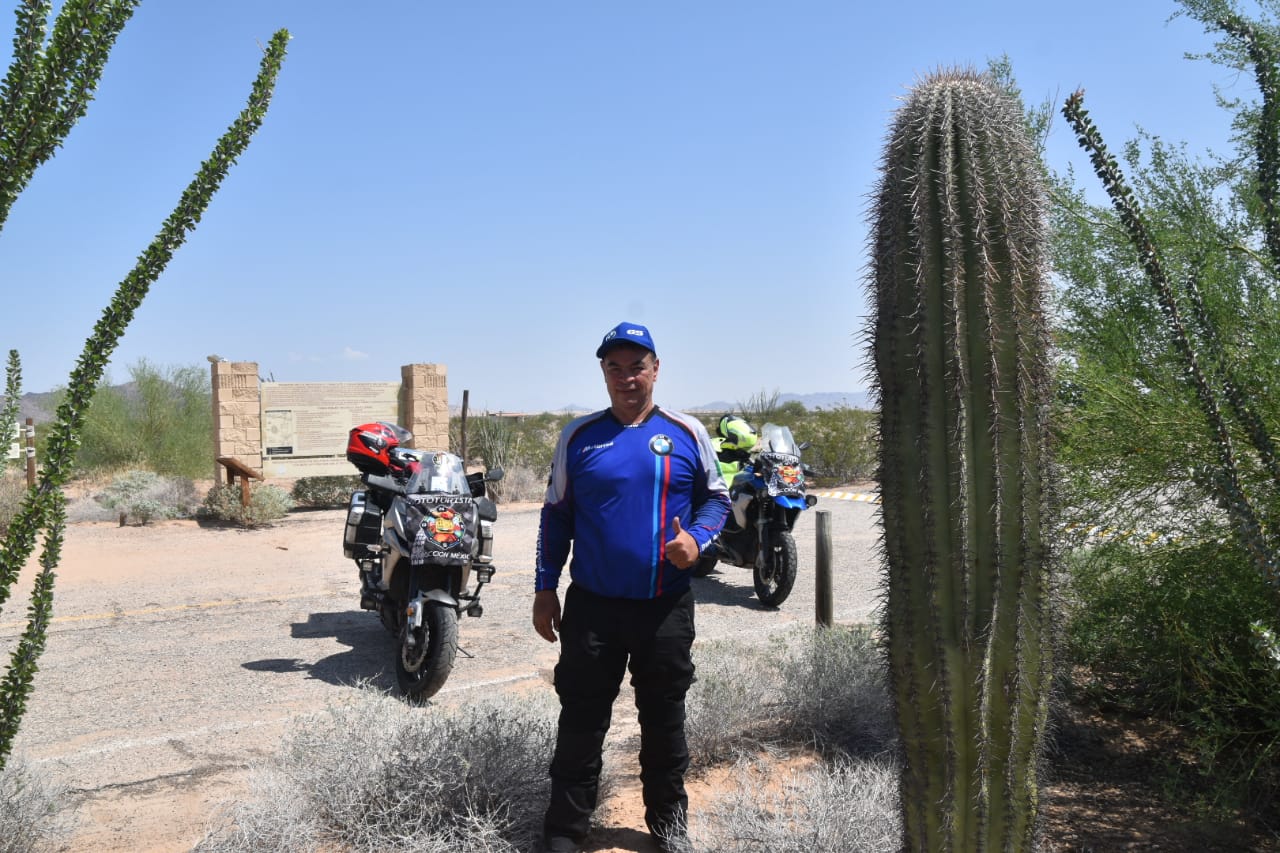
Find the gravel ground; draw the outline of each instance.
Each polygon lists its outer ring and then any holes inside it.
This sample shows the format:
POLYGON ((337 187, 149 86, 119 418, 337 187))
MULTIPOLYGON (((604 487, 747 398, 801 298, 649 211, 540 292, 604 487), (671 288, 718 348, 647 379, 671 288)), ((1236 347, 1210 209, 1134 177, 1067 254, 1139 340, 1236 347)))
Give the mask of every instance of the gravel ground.
MULTIPOLYGON (((340 554, 344 511, 297 511, 270 528, 248 531, 176 521, 131 528, 104 522, 70 525, 59 572, 54 621, 16 750, 68 789, 77 822, 67 850, 185 850, 199 837, 215 805, 242 792, 249 768, 273 752, 282 734, 297 716, 317 709, 362 680, 394 692, 393 644, 374 615, 359 610, 356 568, 340 554)), ((534 635, 529 618, 538 512, 535 504, 503 507, 495 532, 496 579, 484 592, 485 616, 461 622, 459 658, 438 702, 464 701, 480 690, 549 688, 557 648, 534 635)), ((815 512, 808 512, 795 531, 802 569, 792 596, 777 610, 765 610, 756 601, 749 570, 728 567, 697 581, 699 641, 729 638, 752 641, 814 619, 815 512)), ((878 583, 875 508, 866 502, 820 498, 817 510, 828 512, 832 539, 835 618, 841 624, 873 619, 878 583)), ((0 615, 0 653, 7 655, 21 631, 34 560, 0 615)))

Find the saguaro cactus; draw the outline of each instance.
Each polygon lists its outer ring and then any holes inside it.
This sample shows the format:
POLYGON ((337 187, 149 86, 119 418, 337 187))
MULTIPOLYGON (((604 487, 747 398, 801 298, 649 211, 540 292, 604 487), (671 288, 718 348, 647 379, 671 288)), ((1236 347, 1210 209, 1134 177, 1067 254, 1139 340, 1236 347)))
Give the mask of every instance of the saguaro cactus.
POLYGON ((921 851, 1027 850, 1033 845, 1039 796, 1037 773, 1046 720, 1052 654, 1049 597, 1049 551, 1044 538, 1049 454, 1046 448, 1050 377, 1042 302, 1047 279, 1042 175, 1018 103, 987 78, 965 70, 932 74, 914 87, 891 126, 874 213, 874 307, 871 334, 880 408, 880 475, 887 593, 882 616, 896 715, 904 756, 901 796, 907 847, 921 851))

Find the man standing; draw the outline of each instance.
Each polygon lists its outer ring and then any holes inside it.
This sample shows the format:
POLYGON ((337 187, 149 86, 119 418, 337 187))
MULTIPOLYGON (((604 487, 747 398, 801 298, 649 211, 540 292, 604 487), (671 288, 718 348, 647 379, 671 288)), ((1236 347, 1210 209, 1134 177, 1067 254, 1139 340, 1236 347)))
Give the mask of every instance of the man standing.
POLYGON ((640 761, 646 824, 663 847, 684 828, 687 804, 683 778, 690 761, 684 732, 685 695, 693 679, 694 600, 688 571, 725 522, 731 506, 707 431, 696 419, 657 407, 652 400, 660 364, 648 329, 623 322, 607 333, 597 351, 611 407, 571 421, 563 430, 554 455, 538 540, 533 625, 549 642, 562 641, 554 684, 561 703, 556 749, 550 768, 552 792, 544 823, 544 851, 577 851, 588 831, 597 800, 603 743, 625 668, 630 669, 641 730, 640 761), (556 586, 572 545, 569 584, 562 609, 556 586))

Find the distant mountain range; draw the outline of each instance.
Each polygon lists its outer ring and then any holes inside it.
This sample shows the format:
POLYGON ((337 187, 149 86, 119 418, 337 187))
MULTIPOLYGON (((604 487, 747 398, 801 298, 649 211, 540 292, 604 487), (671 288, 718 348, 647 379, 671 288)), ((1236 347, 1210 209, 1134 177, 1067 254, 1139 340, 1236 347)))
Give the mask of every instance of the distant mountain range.
MULTIPOLYGON (((19 423, 24 425, 27 418, 31 418, 35 425, 52 421, 55 416, 56 400, 57 394, 53 392, 38 393, 34 392, 23 394, 19 399, 19 423)), ((0 392, 1 399, 4 392, 0 392)))
MULTIPOLYGON (((850 392, 823 392, 803 394, 779 393, 778 398, 779 403, 798 401, 811 410, 820 408, 825 409, 840 408, 871 409, 871 395, 865 391, 852 391, 850 392)), ((747 401, 728 402, 724 401, 715 401, 690 407, 689 410, 701 412, 716 411, 731 412, 739 409, 739 402, 751 402, 747 401)))
MULTIPOLYGON (((822 392, 806 394, 780 393, 778 397, 778 403, 799 401, 808 409, 829 409, 842 407, 868 410, 872 408, 870 393, 865 391, 850 391, 846 392, 822 392)), ((747 400, 730 402, 721 400, 681 407, 683 411, 693 413, 736 412, 739 408, 739 402, 751 402, 747 400)), ((550 411, 561 412, 589 412, 601 408, 601 403, 592 407, 570 404, 550 411)))

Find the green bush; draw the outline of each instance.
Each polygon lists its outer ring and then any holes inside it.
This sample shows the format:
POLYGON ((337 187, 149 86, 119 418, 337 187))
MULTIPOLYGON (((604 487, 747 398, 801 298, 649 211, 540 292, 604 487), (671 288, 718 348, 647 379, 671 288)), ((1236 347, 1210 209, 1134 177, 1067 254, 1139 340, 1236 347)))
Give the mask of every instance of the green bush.
POLYGON ((1280 793, 1280 669, 1258 642, 1252 623, 1272 618, 1270 593, 1250 560, 1234 543, 1226 540, 1144 549, 1116 542, 1072 554, 1066 589, 1069 616, 1066 635, 1069 658, 1076 665, 1075 686, 1087 700, 1173 721, 1189 732, 1199 752, 1198 764, 1219 797, 1232 800, 1280 793))
POLYGON ((254 482, 251 486, 249 506, 242 505, 240 485, 219 484, 210 489, 202 505, 201 515, 213 519, 238 523, 246 527, 256 527, 283 518, 294 505, 293 500, 287 492, 277 486, 254 482))
POLYGON ((190 517, 195 506, 195 489, 191 480, 179 477, 166 477, 147 471, 132 470, 114 478, 109 487, 94 495, 95 501, 107 508, 116 510, 126 519, 142 524, 158 519, 168 519, 190 517))
POLYGON ((344 508, 348 506, 352 492, 361 488, 361 482, 358 475, 335 475, 306 477, 298 479, 291 490, 291 495, 297 506, 323 508, 344 508))
POLYGON ((809 410, 790 427, 798 442, 809 441, 813 446, 802 454, 806 464, 813 468, 820 480, 834 485, 873 478, 876 467, 876 433, 875 416, 873 412, 841 406, 829 409, 809 410))
POLYGON ((200 478, 207 477, 213 453, 213 429, 209 370, 199 366, 155 367, 143 359, 129 368, 131 383, 113 387, 106 378, 99 386, 86 415, 77 462, 84 470, 93 471, 144 468, 162 474, 200 478))

